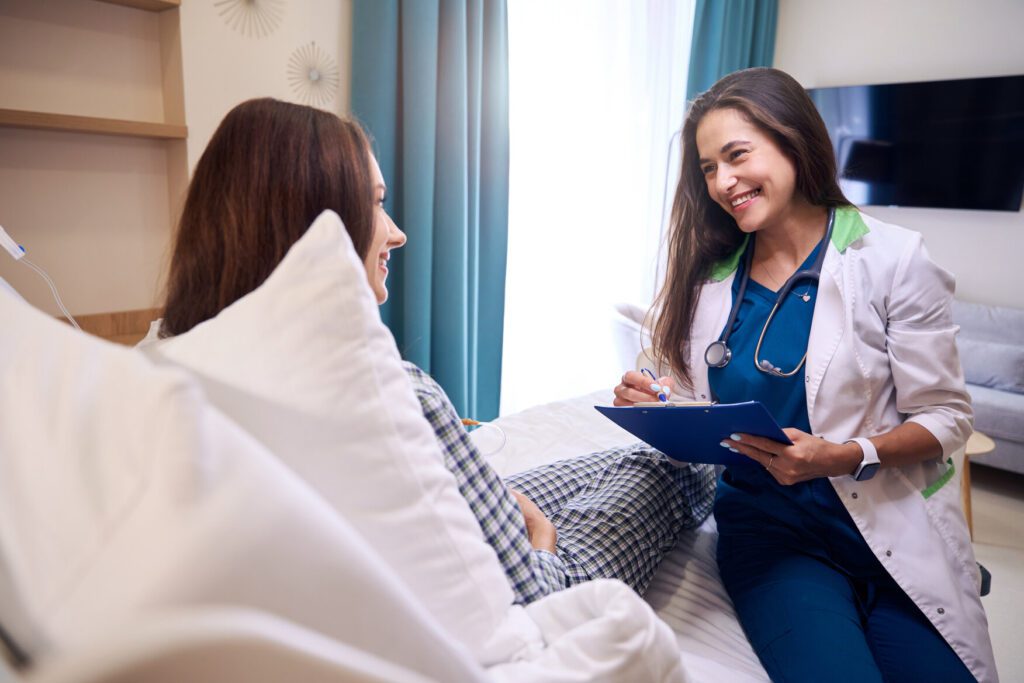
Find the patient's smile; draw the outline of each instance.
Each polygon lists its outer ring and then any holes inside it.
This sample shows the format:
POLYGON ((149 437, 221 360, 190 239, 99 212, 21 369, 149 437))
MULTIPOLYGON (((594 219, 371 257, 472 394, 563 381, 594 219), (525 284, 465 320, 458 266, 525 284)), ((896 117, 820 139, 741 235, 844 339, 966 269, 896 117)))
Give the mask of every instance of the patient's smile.
POLYGON ((364 263, 369 283, 378 304, 382 304, 389 298, 385 280, 389 273, 388 265, 391 251, 404 245, 406 241, 406 236, 391 219, 384 208, 386 187, 376 159, 371 157, 371 176, 374 182, 375 202, 373 229, 370 247, 366 253, 364 263))

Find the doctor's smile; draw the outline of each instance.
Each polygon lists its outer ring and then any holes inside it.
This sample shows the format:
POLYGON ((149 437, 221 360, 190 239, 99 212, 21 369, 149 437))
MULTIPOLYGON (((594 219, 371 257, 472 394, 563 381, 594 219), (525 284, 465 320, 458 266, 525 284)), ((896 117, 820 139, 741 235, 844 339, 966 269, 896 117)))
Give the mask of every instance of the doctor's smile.
POLYGON ((733 210, 737 211, 749 208, 749 204, 755 197, 759 195, 761 191, 759 188, 750 192, 745 193, 735 198, 730 199, 730 204, 733 210))

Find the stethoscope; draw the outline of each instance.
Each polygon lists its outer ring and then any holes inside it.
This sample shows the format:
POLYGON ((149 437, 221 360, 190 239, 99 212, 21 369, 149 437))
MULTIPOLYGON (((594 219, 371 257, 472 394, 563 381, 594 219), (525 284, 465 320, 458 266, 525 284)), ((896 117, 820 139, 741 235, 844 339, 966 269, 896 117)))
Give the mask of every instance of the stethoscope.
MULTIPOLYGON (((808 280, 819 281, 824 259, 833 229, 835 210, 830 207, 828 214, 826 233, 817 257, 811 268, 794 273, 783 285, 778 292, 774 305, 762 328, 754 353, 754 364, 757 370, 776 377, 790 377, 796 374, 803 366, 806 360, 806 350, 799 364, 791 372, 784 372, 778 367, 773 366, 769 361, 759 359, 762 344, 769 326, 779 308, 798 281, 808 280)), ((752 236, 744 258, 744 272, 739 287, 738 293, 734 300, 727 323, 720 338, 709 345, 704 354, 705 363, 711 368, 724 368, 729 364, 732 354, 728 342, 749 281, 756 234, 752 236)), ((806 302, 810 297, 806 293, 800 297, 806 302)))

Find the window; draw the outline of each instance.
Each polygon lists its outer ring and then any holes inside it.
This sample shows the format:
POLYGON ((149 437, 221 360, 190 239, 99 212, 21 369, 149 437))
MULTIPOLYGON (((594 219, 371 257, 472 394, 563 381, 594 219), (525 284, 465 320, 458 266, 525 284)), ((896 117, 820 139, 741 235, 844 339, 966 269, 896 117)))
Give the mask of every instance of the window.
POLYGON ((694 0, 557 0, 518 0, 509 3, 510 128, 511 142, 509 245, 503 359, 501 413, 506 414, 532 405, 613 386, 623 371, 611 337, 614 306, 621 301, 648 306, 653 299, 665 203, 670 203, 679 164, 673 133, 681 126, 685 109, 686 76, 694 11, 694 0), (674 153, 665 173, 671 142, 674 153))

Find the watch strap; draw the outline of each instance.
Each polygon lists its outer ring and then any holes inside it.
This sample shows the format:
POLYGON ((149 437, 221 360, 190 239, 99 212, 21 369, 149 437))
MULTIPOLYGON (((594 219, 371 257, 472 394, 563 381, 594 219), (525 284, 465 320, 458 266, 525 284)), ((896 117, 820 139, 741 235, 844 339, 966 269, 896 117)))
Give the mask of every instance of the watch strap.
POLYGON ((861 462, 851 476, 856 480, 868 479, 880 465, 880 460, 876 449, 874 445, 869 439, 862 437, 857 437, 846 441, 845 443, 857 443, 860 447, 862 451, 862 458, 861 462), (869 476, 863 476, 866 468, 872 471, 869 476))

